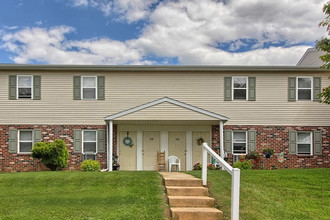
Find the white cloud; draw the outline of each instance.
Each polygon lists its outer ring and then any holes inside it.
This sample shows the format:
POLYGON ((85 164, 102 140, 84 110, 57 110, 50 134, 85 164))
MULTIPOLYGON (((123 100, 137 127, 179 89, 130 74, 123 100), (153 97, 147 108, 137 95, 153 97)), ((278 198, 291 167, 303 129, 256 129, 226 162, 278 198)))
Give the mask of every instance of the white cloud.
POLYGON ((129 23, 143 19, 147 18, 150 14, 152 11, 150 8, 152 5, 158 2, 158 0, 145 0, 141 1, 131 0, 115 0, 115 8, 116 12, 123 16, 129 23))
POLYGON ((85 6, 85 7, 89 5, 89 1, 87 0, 72 0, 73 6, 77 7, 84 6, 85 6))
POLYGON ((11 30, 15 30, 19 28, 18 26, 4 26, 4 29, 11 30))
POLYGON ((149 8, 160 0, 144 0, 140 1, 134 0, 71 0, 72 6, 77 7, 90 7, 95 8, 103 12, 104 16, 108 16, 112 13, 119 15, 119 18, 125 20, 130 23, 143 19, 149 16, 152 10, 149 8))
POLYGON ((93 7, 99 9, 106 15, 114 13, 124 16, 127 22, 132 22, 141 19, 147 19, 146 25, 137 38, 122 42, 106 38, 87 39, 71 41, 67 40, 65 35, 73 31, 73 27, 61 26, 48 29, 34 28, 27 28, 18 31, 14 30, 2 37, 3 47, 15 54, 13 61, 20 63, 31 62, 97 64, 150 64, 155 62, 146 58, 154 56, 166 59, 176 57, 181 64, 212 64, 243 65, 295 65, 308 47, 317 39, 323 36, 327 32, 322 28, 318 28, 319 21, 323 19, 322 7, 326 0, 279 0, 275 1, 263 0, 233 0, 229 1, 203 0, 172 0, 163 1, 157 4, 157 0, 136 1, 132 0, 73 0, 75 6, 93 7), (242 47, 247 52, 239 52, 242 47))
POLYGON ((288 44, 293 44, 313 41, 321 36, 325 30, 318 28, 318 23, 323 17, 321 11, 322 5, 322 1, 315 3, 309 0, 293 1, 269 1, 253 0, 249 1, 241 0, 230 1, 228 5, 210 0, 198 1, 200 0, 182 0, 175 2, 169 2, 165 4, 161 4, 150 16, 150 25, 144 29, 141 40, 151 42, 150 46, 151 50, 166 49, 163 53, 167 53, 166 48, 171 48, 171 51, 179 46, 180 50, 209 45, 214 46, 218 43, 228 43, 242 39, 254 39, 259 48, 266 42, 273 42, 284 41, 288 44), (299 13, 299 19, 296 18, 299 13))
POLYGON ((42 21, 38 21, 34 23, 39 26, 43 24, 43 22, 42 21))
POLYGON ((49 29, 35 28, 27 28, 17 32, 9 34, 4 34, 1 41, 6 42, 1 46, 9 51, 17 54, 18 55, 12 58, 15 63, 29 63, 33 61, 60 64, 145 64, 141 59, 140 52, 136 49, 127 47, 127 45, 123 42, 103 38, 101 39, 94 39, 79 41, 68 41, 64 35, 75 30, 71 27, 65 26, 60 26, 49 29))

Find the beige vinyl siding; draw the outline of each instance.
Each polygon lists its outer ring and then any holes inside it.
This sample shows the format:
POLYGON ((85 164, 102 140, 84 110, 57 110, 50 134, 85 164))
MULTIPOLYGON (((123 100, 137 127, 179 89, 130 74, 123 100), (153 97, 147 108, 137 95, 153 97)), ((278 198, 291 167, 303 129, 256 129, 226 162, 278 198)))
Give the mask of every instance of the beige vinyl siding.
POLYGON ((205 115, 201 114, 197 112, 193 111, 174 105, 170 103, 162 103, 157 105, 125 116, 118 118, 118 120, 137 120, 135 119, 142 120, 216 120, 215 118, 205 115), (161 112, 165 112, 167 113, 160 115, 159 113, 161 112))
MULTIPOLYGON (((0 124, 104 124, 104 117, 166 96, 197 107, 226 116, 230 120, 225 124, 240 125, 313 125, 326 126, 330 124, 330 106, 311 101, 304 101, 288 102, 288 76, 322 76, 322 87, 327 87, 330 83, 327 72, 318 72, 314 74, 306 72, 301 73, 279 72, 256 73, 234 72, 229 73, 177 72, 157 72, 135 73, 115 72, 109 73, 103 72, 93 73, 49 71, 40 71, 36 74, 41 75, 41 100, 8 100, 8 72, 0 72, 0 124), (73 75, 105 75, 105 100, 73 100, 73 75), (224 81, 225 76, 256 76, 256 101, 224 101, 224 81)), ((186 117, 182 120, 207 120, 212 118, 180 108, 177 115, 174 111, 180 107, 164 104, 127 116, 121 120, 148 119, 157 120, 158 117, 167 120, 167 116, 175 120, 179 120, 180 116, 186 117)), ((11 72, 12 75, 35 75, 36 72, 11 72)))

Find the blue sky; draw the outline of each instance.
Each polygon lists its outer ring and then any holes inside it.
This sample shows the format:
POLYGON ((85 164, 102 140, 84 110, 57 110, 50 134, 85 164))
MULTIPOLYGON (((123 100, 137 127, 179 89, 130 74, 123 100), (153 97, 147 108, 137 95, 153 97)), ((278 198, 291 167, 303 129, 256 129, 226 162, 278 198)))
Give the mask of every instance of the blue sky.
POLYGON ((146 0, 142 1, 130 0, 0 0, 0 63, 55 64, 91 64, 128 65, 132 64, 151 65, 191 64, 216 65, 295 65, 308 47, 313 47, 316 39, 326 36, 326 31, 317 24, 323 19, 322 6, 327 1, 317 0, 279 0, 275 1, 263 0, 169 0, 146 0))

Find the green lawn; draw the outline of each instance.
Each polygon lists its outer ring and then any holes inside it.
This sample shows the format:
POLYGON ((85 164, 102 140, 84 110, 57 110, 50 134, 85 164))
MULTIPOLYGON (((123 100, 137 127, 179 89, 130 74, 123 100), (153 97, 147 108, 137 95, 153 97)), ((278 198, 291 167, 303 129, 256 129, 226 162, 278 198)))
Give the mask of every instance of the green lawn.
POLYGON ((153 219, 151 220, 165 219, 164 212, 166 205, 164 201, 164 193, 160 175, 155 172, 121 172, 88 173, 84 172, 37 172, 0 174, 0 219, 97 219, 153 219))
MULTIPOLYGON (((304 219, 330 219, 330 169, 298 169, 293 170, 241 170, 240 212, 240 220, 249 219, 304 219)), ((210 191, 212 195, 216 200, 219 207, 224 213, 225 220, 230 215, 231 195, 231 176, 225 171, 208 171, 208 179, 210 191)), ((192 171, 187 172, 197 177, 201 178, 201 171, 192 171)))

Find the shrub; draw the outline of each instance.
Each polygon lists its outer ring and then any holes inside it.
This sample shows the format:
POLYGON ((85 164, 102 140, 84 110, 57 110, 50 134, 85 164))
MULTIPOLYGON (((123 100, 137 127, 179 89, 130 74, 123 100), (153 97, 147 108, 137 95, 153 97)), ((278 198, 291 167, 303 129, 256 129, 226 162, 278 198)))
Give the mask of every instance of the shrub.
POLYGON ((47 142, 39 143, 41 142, 37 143, 33 146, 31 157, 41 159, 43 164, 48 168, 52 170, 53 171, 60 170, 66 167, 68 163, 69 153, 63 140, 58 139, 51 143, 47 142))
POLYGON ((193 170, 201 170, 202 168, 202 164, 201 163, 197 163, 193 166, 193 170))
POLYGON ((238 161, 234 163, 233 167, 236 168, 240 168, 238 169, 245 170, 252 169, 252 166, 250 161, 248 160, 243 162, 238 161))
POLYGON ((81 166, 81 170, 84 171, 92 171, 90 172, 100 171, 101 167, 100 162, 98 161, 93 160, 89 159, 91 160, 86 160, 82 162, 81 166))
MULTIPOLYGON (((193 170, 202 170, 202 163, 197 163, 193 166, 193 170)), ((208 164, 207 169, 210 170, 215 170, 216 168, 214 164, 208 164)))
POLYGON ((207 169, 210 170, 215 170, 216 168, 214 164, 208 164, 207 169))

